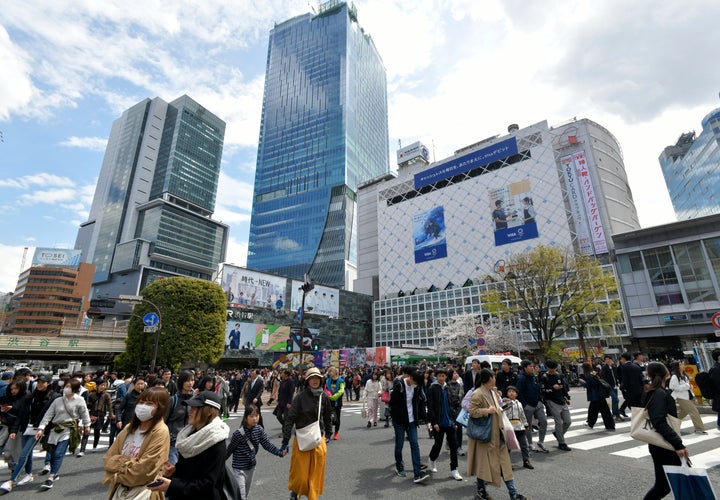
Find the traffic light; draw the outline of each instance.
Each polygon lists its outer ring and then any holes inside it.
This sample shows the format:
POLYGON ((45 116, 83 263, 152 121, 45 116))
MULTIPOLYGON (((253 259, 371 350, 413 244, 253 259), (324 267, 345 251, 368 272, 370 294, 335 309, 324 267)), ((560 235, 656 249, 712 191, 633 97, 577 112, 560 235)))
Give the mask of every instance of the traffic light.
POLYGON ((311 282, 306 282, 300 287, 302 291, 306 294, 312 290, 313 288, 314 290, 314 284, 311 282))
POLYGON ((320 349, 320 347, 319 342, 317 338, 313 338, 312 341, 312 350, 315 351, 319 351, 320 349))
POLYGON ((291 339, 287 339, 286 344, 286 352, 293 352, 293 340, 291 339))

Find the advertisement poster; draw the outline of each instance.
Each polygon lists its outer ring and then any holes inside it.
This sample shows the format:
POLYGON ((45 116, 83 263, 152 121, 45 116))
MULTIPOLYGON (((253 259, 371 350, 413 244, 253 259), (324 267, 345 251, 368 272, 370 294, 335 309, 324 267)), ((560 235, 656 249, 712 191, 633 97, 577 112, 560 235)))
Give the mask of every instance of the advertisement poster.
POLYGON ((339 366, 343 367, 348 365, 349 354, 349 350, 347 349, 340 349, 339 352, 339 366))
POLYGON ((585 155, 582 151, 573 154, 580 189, 585 204, 587 223, 596 254, 608 253, 607 244, 598 206, 585 155))
POLYGON ((262 307, 273 309, 284 309, 284 296, 287 279, 265 274, 230 265, 223 265, 221 286, 225 292, 228 303, 236 304, 241 307, 245 306, 262 307))
POLYGON ((583 196, 580 190, 577 174, 572 154, 564 157, 560 158, 561 168, 564 177, 568 199, 576 234, 577 244, 581 253, 588 255, 593 254, 593 249, 586 218, 585 213, 583 196))
POLYGON ((444 210, 443 206, 437 206, 427 211, 416 214, 413 218, 413 235, 414 243, 415 263, 419 263, 447 257, 447 250, 445 236, 446 230, 444 218, 444 210))
MULTIPOLYGON (((305 311, 308 313, 337 317, 339 314, 339 290, 334 288, 327 287, 319 285, 317 285, 306 295, 305 302, 305 311)), ((301 306, 303 293, 300 289, 304 282, 292 280, 292 310, 297 311, 301 306)))
POLYGON ((490 208, 496 247, 502 245, 535 238, 539 236, 537 225, 535 207, 530 188, 530 181, 526 180, 510 184, 502 188, 489 190, 490 208))
POLYGON ((376 361, 375 348, 366 348, 365 351, 365 363, 369 366, 374 366, 376 365, 376 361))
POLYGON ((279 351, 286 351, 286 342, 290 334, 290 327, 285 325, 261 324, 249 323, 233 321, 226 321, 226 332, 225 349, 249 349, 279 351))
POLYGON ((39 247, 35 249, 32 260, 32 266, 45 266, 74 267, 80 264, 81 250, 68 249, 46 248, 39 247))

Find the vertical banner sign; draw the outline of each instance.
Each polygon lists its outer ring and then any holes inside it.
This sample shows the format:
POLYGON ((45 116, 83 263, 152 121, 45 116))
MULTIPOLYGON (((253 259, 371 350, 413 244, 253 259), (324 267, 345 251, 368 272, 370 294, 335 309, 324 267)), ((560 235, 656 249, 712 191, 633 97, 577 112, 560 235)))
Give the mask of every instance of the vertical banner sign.
POLYGON ((585 205, 588 226, 596 254, 600 254, 608 252, 606 239, 595 194, 586 160, 585 153, 581 151, 573 154, 576 169, 579 183, 585 205))
POLYGON ((443 206, 437 206, 429 210, 416 214, 413 218, 413 232, 415 255, 415 264, 419 263, 447 257, 447 249, 445 235, 445 230, 444 211, 443 206))
POLYGON ((572 216, 579 248, 582 253, 588 255, 592 254, 593 250, 588 225, 585 216, 584 205, 579 185, 572 155, 568 155, 560 159, 563 174, 565 182, 572 216))

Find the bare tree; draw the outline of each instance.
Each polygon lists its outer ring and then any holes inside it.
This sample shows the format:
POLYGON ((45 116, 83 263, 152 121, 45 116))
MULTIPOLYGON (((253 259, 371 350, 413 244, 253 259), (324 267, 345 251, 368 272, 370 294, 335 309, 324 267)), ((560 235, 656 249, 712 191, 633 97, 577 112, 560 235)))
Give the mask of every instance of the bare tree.
POLYGON ((476 315, 472 314, 464 314, 457 316, 448 318, 447 323, 438 330, 436 345, 436 350, 439 355, 460 359, 472 354, 471 342, 476 336, 475 329, 479 323, 476 315))

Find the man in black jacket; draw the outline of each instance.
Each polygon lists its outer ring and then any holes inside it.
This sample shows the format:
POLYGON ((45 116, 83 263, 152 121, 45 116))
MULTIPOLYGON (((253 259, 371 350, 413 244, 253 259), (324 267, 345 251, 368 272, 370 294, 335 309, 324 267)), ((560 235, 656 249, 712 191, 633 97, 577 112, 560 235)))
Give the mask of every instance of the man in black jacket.
POLYGON ((455 436, 457 409, 454 410, 450 400, 450 393, 446 383, 447 373, 444 369, 436 369, 436 381, 431 384, 428 396, 428 418, 434 430, 434 443, 429 456, 430 462, 429 466, 430 472, 437 472, 436 461, 442 448, 443 436, 447 436, 450 452, 450 477, 461 482, 462 478, 457 470, 458 465, 456 436, 455 436))
POLYGON ((496 379, 496 387, 503 397, 506 396, 506 391, 508 386, 516 386, 517 382, 517 375, 512 368, 512 362, 508 357, 501 362, 501 369, 497 372, 496 379))
POLYGON ((292 369, 287 368, 282 371, 279 379, 281 379, 278 391, 278 396, 277 405, 274 413, 281 425, 284 425, 286 415, 289 410, 290 409, 295 389, 293 380, 291 376, 292 374, 292 369))
POLYGON ((476 378, 479 378, 480 366, 480 361, 474 358, 471 363, 471 370, 464 372, 462 376, 463 384, 463 389, 465 394, 475 387, 476 378))
POLYGON ((614 364, 612 357, 607 354, 604 358, 605 363, 602 368, 601 375, 604 380, 610 385, 611 389, 610 393, 612 414, 616 420, 623 420, 624 417, 620 416, 619 405, 619 400, 617 391, 618 387, 618 381, 617 368, 614 364))
POLYGON ((553 360, 546 360, 545 364, 547 371, 541 377, 540 381, 544 398, 548 409, 553 417, 555 426, 553 434, 556 438, 558 443, 558 449, 566 451, 571 451, 565 440, 565 434, 571 425, 572 421, 568 405, 570 401, 570 397, 567 384, 563 378, 557 372, 558 363, 553 360))
POLYGON ((258 424, 264 427, 263 423, 262 412, 261 414, 262 401, 261 397, 264 389, 264 383, 262 379, 259 375, 259 370, 252 370, 251 372, 247 390, 245 404, 253 404, 257 406, 260 414, 260 418, 258 424))
POLYGON ((390 405, 391 414, 395 435, 395 448, 394 452, 396 465, 396 474, 401 477, 406 477, 402 453, 406 434, 410 445, 413 466, 414 480, 416 484, 427 482, 430 476, 422 470, 421 459, 417 433, 419 408, 419 391, 416 386, 422 382, 422 377, 414 367, 403 366, 402 376, 394 380, 391 394, 390 405))
POLYGON ((628 406, 633 407, 638 407, 643 406, 641 402, 644 390, 644 378, 641 368, 636 364, 632 362, 632 357, 630 353, 626 352, 621 355, 620 364, 618 371, 618 376, 623 394, 628 406))

